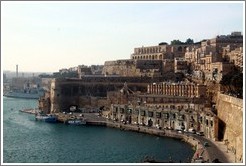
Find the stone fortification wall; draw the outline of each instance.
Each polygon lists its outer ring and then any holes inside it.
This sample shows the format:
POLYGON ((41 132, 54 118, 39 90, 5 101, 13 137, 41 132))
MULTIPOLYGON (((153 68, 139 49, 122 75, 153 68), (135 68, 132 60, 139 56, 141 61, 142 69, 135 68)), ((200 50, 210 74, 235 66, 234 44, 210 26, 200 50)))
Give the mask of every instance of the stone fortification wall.
POLYGON ((164 81, 164 78, 160 77, 159 78, 139 77, 83 77, 83 79, 54 79, 51 84, 50 97, 51 104, 50 105, 50 112, 53 113, 58 112, 62 112, 69 109, 70 106, 75 105, 82 108, 86 106, 95 105, 95 107, 99 107, 103 105, 107 107, 107 100, 100 99, 105 97, 107 97, 107 92, 112 91, 119 91, 123 87, 125 82, 127 83, 129 88, 133 91, 137 91, 146 92, 148 83, 155 81, 155 82, 164 81))
POLYGON ((132 77, 137 76, 160 76, 162 72, 162 60, 136 60, 128 59, 126 60, 108 61, 105 62, 102 74, 107 75, 111 75, 128 76, 132 77))
POLYGON ((130 60, 131 59, 127 60, 122 60, 110 61, 106 61, 103 68, 102 74, 107 75, 112 75, 129 76, 136 76, 139 71, 137 73, 136 68, 136 62, 134 60, 130 60))
POLYGON ((243 106, 243 100, 241 99, 226 95, 218 93, 216 105, 217 109, 218 117, 220 120, 220 133, 221 131, 223 141, 227 144, 228 148, 228 150, 233 152, 235 155, 235 160, 236 162, 240 162, 242 161, 243 151, 243 106))

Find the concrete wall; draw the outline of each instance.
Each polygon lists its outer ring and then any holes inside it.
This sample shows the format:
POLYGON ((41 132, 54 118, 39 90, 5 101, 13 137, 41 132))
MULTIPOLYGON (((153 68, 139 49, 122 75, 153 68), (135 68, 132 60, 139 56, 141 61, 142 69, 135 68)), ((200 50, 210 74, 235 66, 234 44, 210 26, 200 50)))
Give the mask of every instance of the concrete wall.
POLYGON ((235 153, 235 162, 239 162, 242 161, 243 151, 243 122, 243 100, 241 99, 226 95, 218 93, 216 105, 217 109, 218 117, 224 125, 223 124, 224 128, 220 128, 220 129, 222 133, 223 140, 227 145, 228 143, 228 149, 235 153))

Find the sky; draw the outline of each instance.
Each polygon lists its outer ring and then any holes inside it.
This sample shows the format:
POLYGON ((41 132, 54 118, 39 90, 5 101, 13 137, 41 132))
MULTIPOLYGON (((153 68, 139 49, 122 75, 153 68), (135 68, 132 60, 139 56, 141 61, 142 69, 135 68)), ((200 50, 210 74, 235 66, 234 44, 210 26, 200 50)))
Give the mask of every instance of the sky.
POLYGON ((241 31, 244 35, 244 6, 243 2, 216 2, 218 3, 206 2, 200 3, 190 2, 186 3, 182 2, 171 3, 161 2, 103 2, 63 2, 65 1, 49 2, 43 1, 37 2, 19 2, 15 1, 9 2, 1 2, 1 64, 2 70, 10 70, 14 71, 17 64, 20 72, 56 72, 63 68, 74 67, 80 65, 103 65, 105 61, 124 59, 129 59, 135 48, 145 46, 155 46, 162 42, 170 43, 172 40, 177 39, 184 42, 189 38, 193 39, 196 42, 206 39, 211 39, 218 35, 227 35, 234 31, 241 31))

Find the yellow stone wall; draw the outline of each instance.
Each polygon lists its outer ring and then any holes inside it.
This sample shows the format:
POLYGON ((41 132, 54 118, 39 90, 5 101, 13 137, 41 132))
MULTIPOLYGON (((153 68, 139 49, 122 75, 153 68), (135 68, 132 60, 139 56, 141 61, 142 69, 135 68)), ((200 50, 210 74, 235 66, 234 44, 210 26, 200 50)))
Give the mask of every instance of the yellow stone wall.
POLYGON ((218 118, 224 122, 225 124, 224 141, 228 139, 228 148, 234 152, 235 156, 235 161, 238 162, 242 162, 243 150, 243 110, 243 100, 241 99, 226 95, 218 93, 217 100, 217 104, 218 118))

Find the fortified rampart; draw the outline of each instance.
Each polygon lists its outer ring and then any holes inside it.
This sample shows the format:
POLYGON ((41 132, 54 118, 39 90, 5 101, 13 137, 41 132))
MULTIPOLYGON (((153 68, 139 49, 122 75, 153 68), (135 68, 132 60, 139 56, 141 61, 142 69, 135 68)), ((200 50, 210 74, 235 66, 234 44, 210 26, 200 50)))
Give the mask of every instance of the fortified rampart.
POLYGON ((136 60, 128 59, 126 60, 106 61, 103 68, 102 74, 107 75, 111 75, 126 76, 131 77, 150 76, 161 76, 162 74, 162 60, 136 60))
POLYGON ((243 123, 243 100, 238 98, 233 97, 228 95, 218 93, 216 105, 217 109, 218 117, 220 120, 219 124, 220 134, 221 139, 224 141, 228 148, 228 150, 232 151, 235 155, 235 162, 242 162, 243 152, 243 123))
POLYGON ((50 112, 53 113, 58 112, 62 112, 68 110, 72 106, 77 106, 78 108, 82 108, 86 106, 98 107, 102 106, 106 106, 107 102, 107 92, 112 91, 119 91, 123 86, 126 81, 128 86, 131 90, 136 91, 147 92, 147 86, 149 83, 156 82, 164 81, 166 79, 163 77, 157 77, 153 78, 147 77, 120 77, 114 76, 116 77, 84 77, 81 79, 56 79, 52 80, 51 84, 50 97, 50 112))

